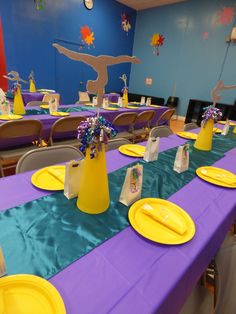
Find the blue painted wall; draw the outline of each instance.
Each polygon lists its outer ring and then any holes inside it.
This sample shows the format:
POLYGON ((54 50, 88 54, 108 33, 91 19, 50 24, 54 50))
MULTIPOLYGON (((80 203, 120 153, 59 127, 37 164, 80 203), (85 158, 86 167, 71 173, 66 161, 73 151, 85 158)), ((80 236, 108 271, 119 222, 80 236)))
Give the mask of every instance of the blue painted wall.
MULTIPOLYGON (((47 4, 45 9, 41 11, 37 11, 33 0, 0 0, 0 12, 2 20, 8 71, 15 70, 19 72, 23 78, 27 78, 31 70, 34 70, 37 87, 42 88, 55 89, 61 92, 63 103, 72 103, 78 99, 77 94, 78 89, 85 90, 86 80, 96 78, 96 73, 87 66, 81 63, 72 61, 58 54, 51 44, 55 41, 72 49, 77 51, 81 42, 80 31, 81 26, 87 25, 95 32, 95 48, 84 49, 80 52, 89 53, 96 55, 104 54, 117 55, 126 54, 131 55, 132 53, 136 12, 112 0, 103 0, 95 1, 94 8, 92 11, 85 10, 82 0, 46 0, 47 4), (130 15, 133 26, 128 36, 121 28, 121 14, 125 12, 130 15)), ((109 81, 106 91, 119 91, 123 88, 122 81, 118 79, 123 73, 130 74, 130 64, 124 64, 111 67, 109 71, 109 81)), ((26 84, 21 88, 29 88, 26 84)))
MULTIPOLYGON (((236 3, 232 0, 189 0, 186 2, 156 8, 137 12, 137 14, 133 54, 141 58, 142 64, 136 66, 132 66, 130 86, 130 91, 134 93, 138 93, 164 97, 166 99, 173 94, 180 97, 180 102, 178 110, 178 114, 185 115, 187 108, 189 99, 193 98, 205 100, 210 100, 210 91, 220 77, 227 84, 236 84, 236 43, 227 44, 224 39, 230 34, 231 30, 235 23, 234 20, 228 25, 220 25, 216 23, 218 11, 226 7, 230 6, 234 7, 236 14, 236 3), (160 33, 164 35, 166 39, 164 44, 160 49, 160 55, 156 57, 150 44, 153 33, 160 33), (145 85, 145 77, 153 77, 153 85, 149 87, 145 85), (209 32, 208 40, 203 38, 203 32, 209 32)), ((232 104, 236 98, 236 90, 231 91, 226 91, 222 93, 222 102, 232 104)))

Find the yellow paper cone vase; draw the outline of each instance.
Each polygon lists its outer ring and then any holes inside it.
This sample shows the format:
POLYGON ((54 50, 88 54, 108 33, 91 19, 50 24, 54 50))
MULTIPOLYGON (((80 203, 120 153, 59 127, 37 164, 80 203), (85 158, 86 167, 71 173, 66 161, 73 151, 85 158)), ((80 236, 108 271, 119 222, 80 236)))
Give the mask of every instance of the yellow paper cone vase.
POLYGON ((127 89, 124 89, 123 95, 122 99, 123 105, 128 106, 128 93, 127 89))
POLYGON ((30 80, 30 86, 29 91, 32 92, 36 92, 36 87, 34 82, 31 78, 30 80))
POLYGON ((92 159, 90 158, 91 148, 87 149, 84 163, 84 167, 81 176, 81 183, 78 197, 77 202, 77 207, 82 211, 89 214, 99 214, 107 210, 109 206, 110 202, 108 181, 108 177, 107 173, 106 166, 105 145, 103 143, 102 150, 92 159))
POLYGON ((209 119, 204 125, 205 126, 202 126, 194 145, 195 148, 200 150, 209 151, 212 149, 212 143, 213 131, 214 123, 213 119, 209 119))
POLYGON ((16 91, 14 96, 13 113, 16 114, 22 115, 26 113, 24 104, 21 93, 21 90, 19 86, 17 86, 16 91))

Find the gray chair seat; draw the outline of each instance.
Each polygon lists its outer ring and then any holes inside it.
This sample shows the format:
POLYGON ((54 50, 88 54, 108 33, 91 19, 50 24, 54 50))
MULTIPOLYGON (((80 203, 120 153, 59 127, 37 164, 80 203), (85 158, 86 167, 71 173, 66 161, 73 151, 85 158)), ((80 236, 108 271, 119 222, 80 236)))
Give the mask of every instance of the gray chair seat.
POLYGON ((129 139, 132 140, 133 140, 133 133, 126 131, 121 131, 123 132, 119 132, 116 136, 115 138, 125 138, 129 140, 129 139))
POLYGON ((144 135, 148 135, 150 133, 150 129, 146 128, 142 128, 144 129, 138 129, 133 131, 133 133, 135 136, 136 137, 144 135))
POLYGON ((79 148, 81 146, 81 142, 77 139, 70 139, 66 140, 66 139, 64 140, 54 141, 53 144, 53 146, 68 145, 75 146, 73 147, 79 148))
POLYGON ((10 159, 17 159, 27 152, 33 149, 33 145, 25 147, 20 147, 16 149, 5 150, 1 150, 0 155, 0 159, 3 161, 10 159))
POLYGON ((162 137, 168 137, 168 136, 173 134, 172 130, 167 126, 159 126, 152 128, 150 132, 150 137, 155 137, 153 138, 162 137))
POLYGON ((184 131, 188 131, 198 128, 198 125, 196 123, 190 122, 192 123, 188 123, 184 125, 184 131))

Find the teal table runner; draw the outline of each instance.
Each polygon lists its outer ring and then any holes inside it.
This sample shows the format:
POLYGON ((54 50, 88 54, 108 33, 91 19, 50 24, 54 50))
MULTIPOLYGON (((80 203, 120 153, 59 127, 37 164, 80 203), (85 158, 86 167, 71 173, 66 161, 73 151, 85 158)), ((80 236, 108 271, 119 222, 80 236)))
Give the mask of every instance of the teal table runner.
MULTIPOLYGON (((76 199, 68 200, 64 197, 63 192, 57 192, 0 213, 0 244, 3 248, 6 261, 8 274, 26 273, 39 275, 47 279, 54 275, 73 262, 89 252, 94 248, 118 233, 129 225, 127 216, 129 208, 118 202, 126 171, 137 160, 131 164, 109 174, 109 183, 111 203, 108 211, 99 215, 89 215, 79 211, 76 206, 76 199)), ((190 182, 195 176, 195 170, 200 166, 212 164, 223 157, 225 153, 236 146, 236 135, 231 133, 228 137, 214 136, 213 144, 214 150, 210 152, 199 151, 194 149, 191 142, 190 165, 189 170, 181 174, 172 171, 177 148, 170 149, 159 154, 159 161, 148 163, 140 160, 144 167, 142 197, 157 197, 166 199, 190 182)))
MULTIPOLYGON (((49 109, 45 109, 41 108, 35 109, 35 108, 33 109, 26 109, 26 115, 34 115, 49 114, 49 109)), ((88 109, 89 108, 82 107, 76 106, 78 107, 71 107, 65 108, 67 107, 60 108, 59 106, 58 111, 63 112, 68 112, 68 113, 72 112, 76 112, 87 111, 88 109)))

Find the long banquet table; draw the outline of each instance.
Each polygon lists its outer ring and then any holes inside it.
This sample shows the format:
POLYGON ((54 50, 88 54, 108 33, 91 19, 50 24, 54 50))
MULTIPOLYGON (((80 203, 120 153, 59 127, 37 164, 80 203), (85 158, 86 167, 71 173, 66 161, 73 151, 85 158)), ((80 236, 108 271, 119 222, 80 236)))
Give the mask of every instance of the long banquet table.
MULTIPOLYGON (((173 314, 178 313, 194 285, 217 251, 226 234, 231 223, 236 216, 236 190, 211 185, 196 177, 168 199, 180 206, 189 213, 196 225, 196 234, 190 242, 177 246, 163 245, 149 241, 136 233, 132 228, 128 227, 69 266, 50 279, 51 283, 58 289, 64 301, 68 314, 89 313, 112 313, 121 314, 128 313, 147 314, 151 313, 162 314, 173 314)), ((50 194, 50 192, 37 189, 31 185, 30 179, 33 172, 25 173, 0 179, 0 212, 7 209, 50 194), (13 190, 16 193, 8 193, 13 190)), ((108 172, 114 171, 134 161, 133 158, 122 155, 116 150, 107 152, 107 164, 108 172)), ((227 153, 215 165, 234 172, 236 168, 236 147, 227 153)), ((160 144, 160 151, 164 151, 170 148, 183 144, 187 141, 174 135, 167 138, 162 138, 160 144)))
POLYGON ((44 94, 39 92, 32 92, 26 91, 22 91, 22 98, 25 106, 31 101, 42 101, 44 94))
MULTIPOLYGON (((155 114, 151 124, 154 125, 163 112, 165 112, 169 107, 163 107, 143 107, 132 109, 120 108, 116 111, 112 111, 101 109, 101 114, 111 123, 115 117, 119 114, 126 112, 135 112, 139 113, 145 110, 154 110, 155 114)), ((50 133, 51 128, 54 122, 61 118, 60 116, 52 116, 48 113, 49 114, 32 114, 23 116, 23 120, 34 119, 41 121, 43 126, 42 133, 42 139, 48 140, 50 133)), ((62 108, 66 109, 73 110, 73 108, 83 109, 83 111, 69 112, 70 116, 75 116, 90 117, 96 115, 96 109, 91 107, 79 106, 75 104, 69 105, 63 105, 58 108, 58 112, 62 108)), ((35 106, 27 107, 27 110, 32 110, 32 112, 41 108, 35 106)), ((0 149, 3 148, 10 147, 6 143, 2 144, 0 140, 0 149)), ((4 122, 0 120, 0 124, 4 122)))

